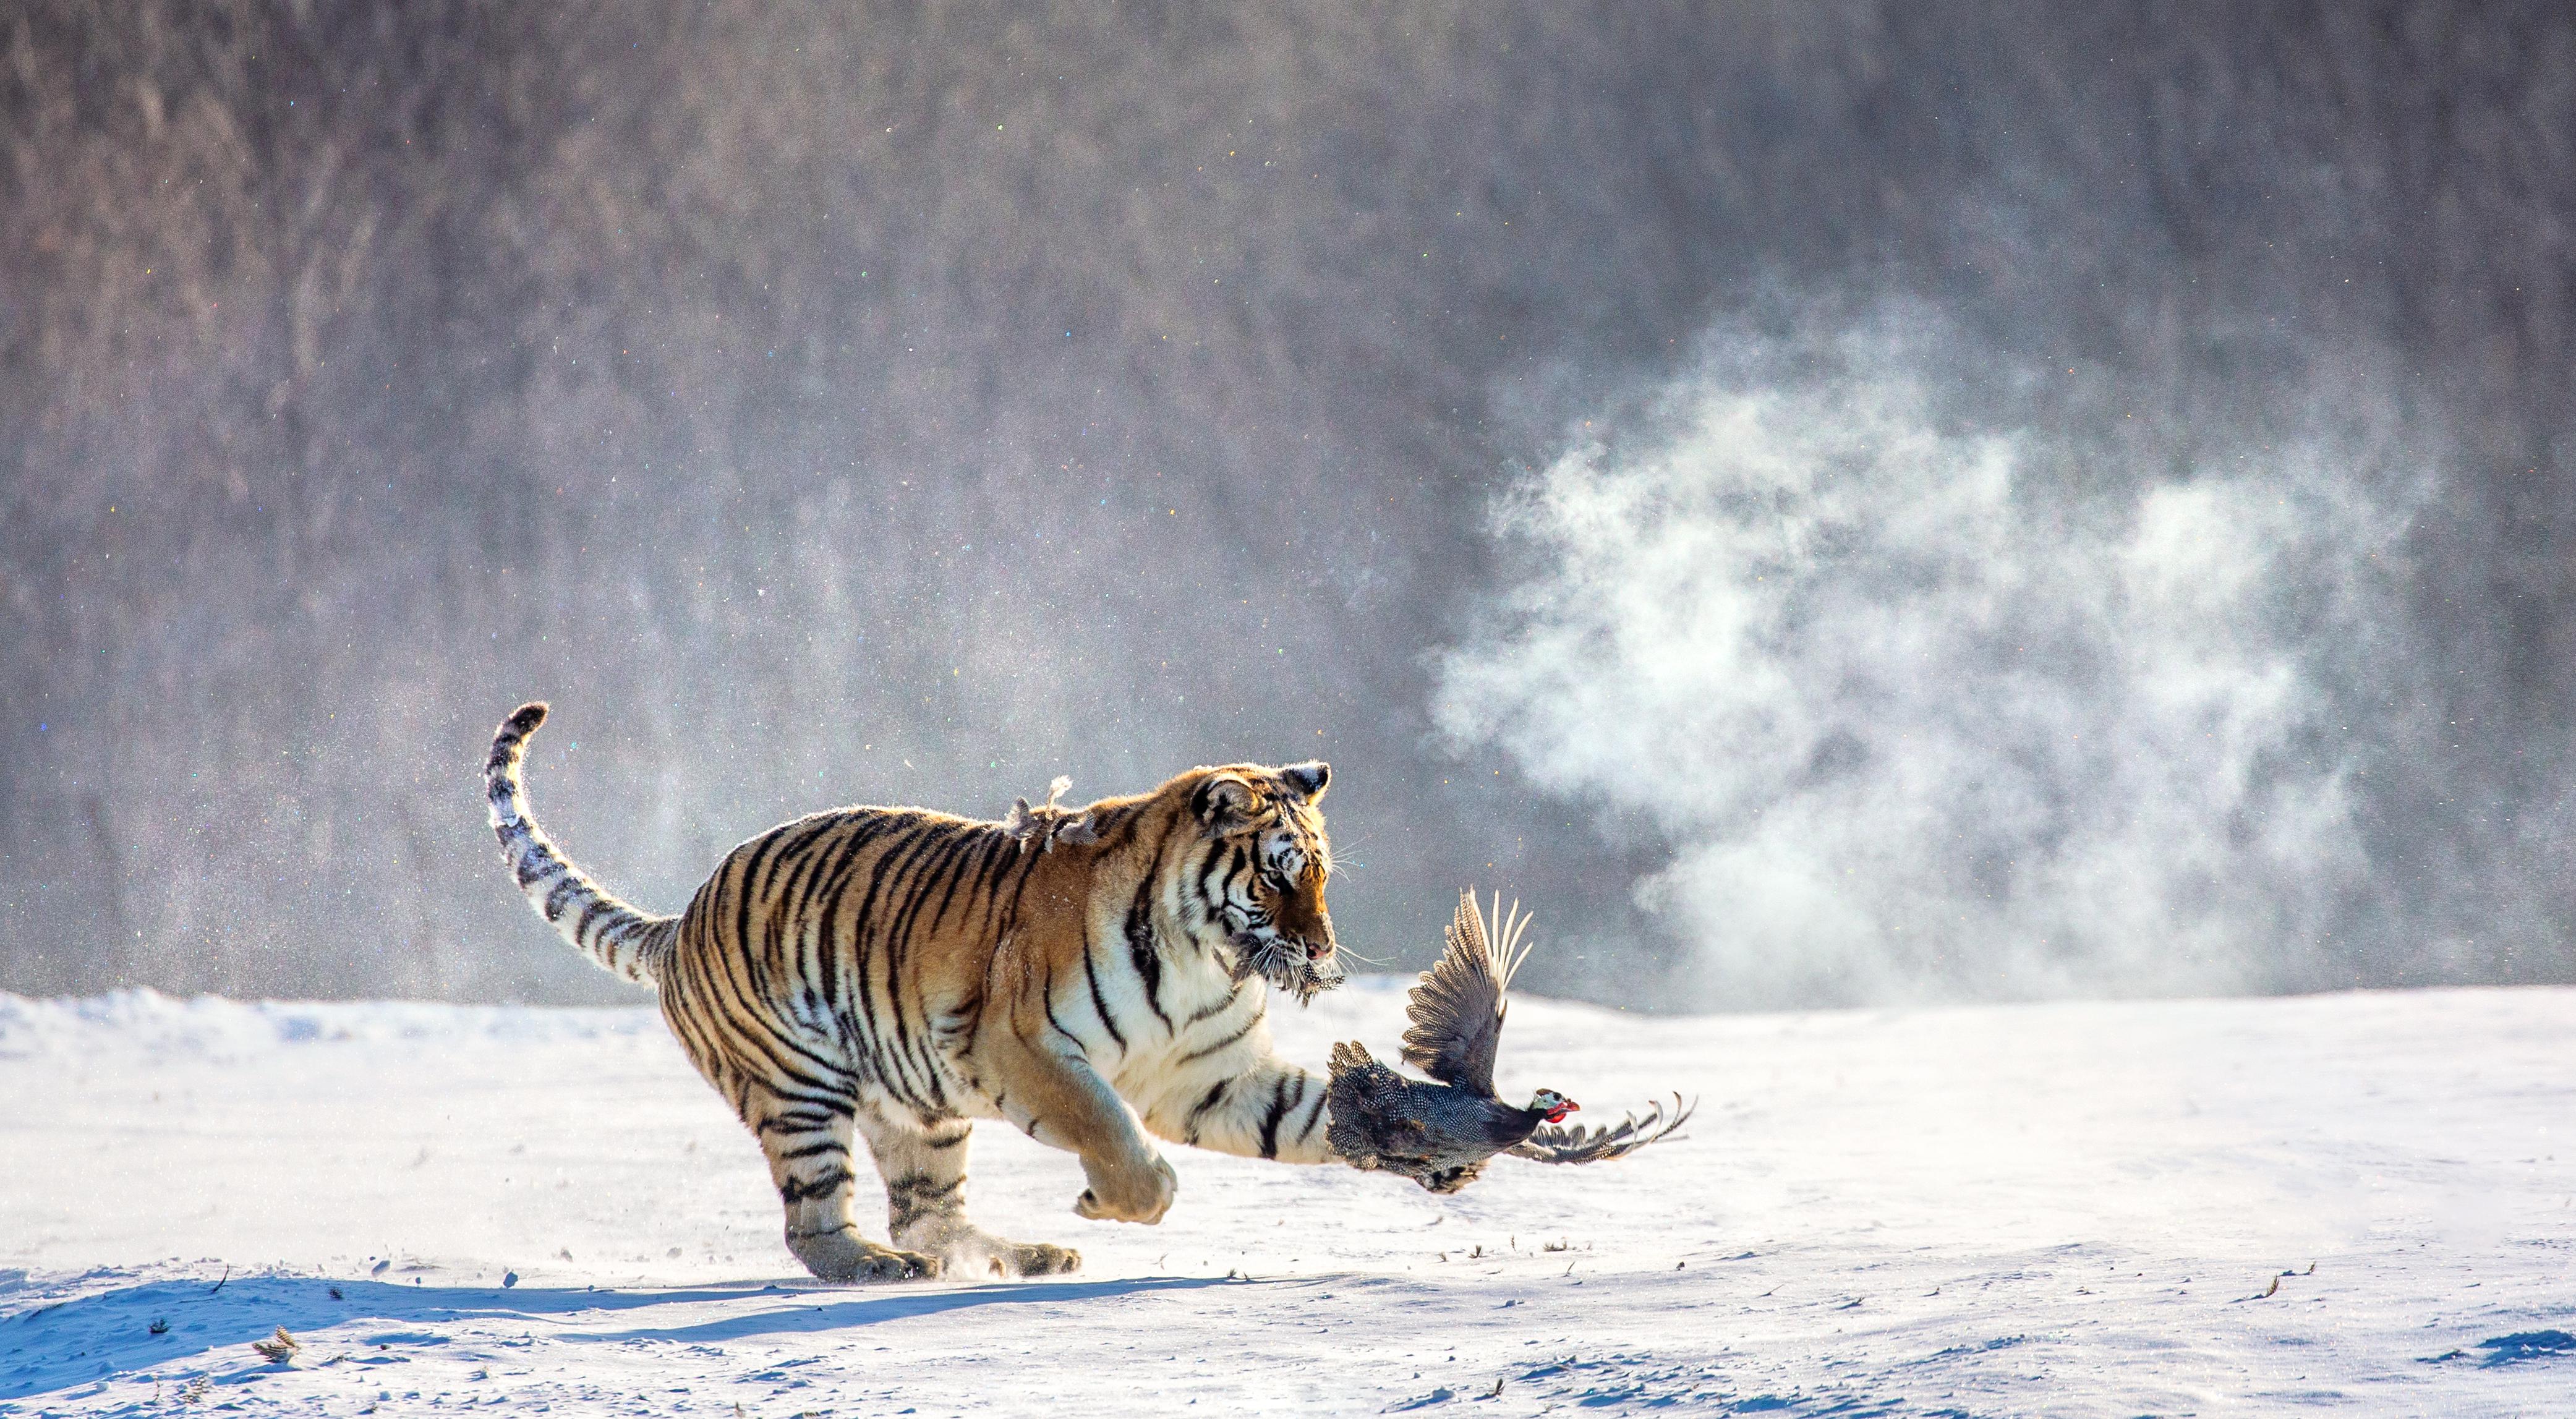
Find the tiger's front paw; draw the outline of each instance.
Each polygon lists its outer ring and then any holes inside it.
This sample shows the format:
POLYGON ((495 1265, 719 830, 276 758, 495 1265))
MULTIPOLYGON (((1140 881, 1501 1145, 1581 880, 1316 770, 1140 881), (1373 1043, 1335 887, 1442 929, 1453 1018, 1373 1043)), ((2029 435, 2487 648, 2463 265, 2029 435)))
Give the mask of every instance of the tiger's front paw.
POLYGON ((1089 1185, 1077 1200, 1074 1209, 1079 1216, 1095 1220, 1115 1220, 1149 1225, 1160 1222, 1178 1191, 1176 1174, 1165 1159, 1150 1155, 1144 1164, 1096 1165, 1086 1158, 1085 1169, 1089 1185))

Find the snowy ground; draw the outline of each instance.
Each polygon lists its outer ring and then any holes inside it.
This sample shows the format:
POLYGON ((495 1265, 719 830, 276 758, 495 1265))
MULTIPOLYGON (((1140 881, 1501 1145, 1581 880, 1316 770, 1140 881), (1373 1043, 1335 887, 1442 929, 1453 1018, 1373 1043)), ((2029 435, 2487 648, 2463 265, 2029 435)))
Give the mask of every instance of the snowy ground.
MULTIPOLYGON (((1615 1165, 1557 1170, 1505 1159, 1464 1196, 1440 1200, 1390 1177, 1286 1168, 1173 1149, 1181 1200, 1157 1229, 1077 1220, 1075 1163, 1000 1129, 978 1135, 974 1210, 998 1231, 1079 1245, 1087 1268, 1060 1282, 825 1289, 796 1275, 755 1150, 647 1012, 174 1001, 150 995, 0 1005, 0 1413, 180 1413, 191 1407, 335 1414, 451 1408, 709 1415, 1232 1412, 1519 1414, 1554 1409, 1792 1414, 2222 1414, 2327 1407, 2391 1414, 2576 1413, 2576 1147, 2576 990, 2521 990, 1657 1020, 1532 999, 1516 1005, 1501 1068, 1507 1087, 1558 1086, 1599 1118, 1676 1087, 1704 1098, 1692 1135, 1615 1165), (268 1364, 247 1345, 282 1323, 304 1342, 291 1367, 268 1364)), ((1319 1064, 1331 1037, 1393 1046, 1401 992, 1367 981, 1277 1022, 1290 1053, 1319 1064)))

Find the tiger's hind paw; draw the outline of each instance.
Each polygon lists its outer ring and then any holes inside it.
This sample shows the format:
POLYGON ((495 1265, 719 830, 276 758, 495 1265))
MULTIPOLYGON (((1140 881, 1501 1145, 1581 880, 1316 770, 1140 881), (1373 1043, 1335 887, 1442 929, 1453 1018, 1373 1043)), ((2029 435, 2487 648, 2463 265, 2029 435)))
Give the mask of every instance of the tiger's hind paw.
POLYGON ((934 1256, 881 1246, 858 1236, 854 1229, 846 1227, 819 1233, 787 1233, 789 1248, 817 1279, 836 1284, 847 1284, 937 1278, 943 1271, 941 1260, 934 1256))
POLYGON ((945 1268, 940 1258, 912 1252, 882 1248, 862 1262, 862 1274, 850 1279, 864 1281, 889 1281, 940 1278, 945 1268))
POLYGON ((1080 1269, 1081 1257, 1076 1250, 1043 1243, 1022 1243, 991 1235, 968 1225, 951 1224, 945 1227, 897 1234, 897 1243, 933 1253, 943 1260, 945 1274, 961 1279, 987 1275, 1001 1279, 1068 1274, 1080 1269))

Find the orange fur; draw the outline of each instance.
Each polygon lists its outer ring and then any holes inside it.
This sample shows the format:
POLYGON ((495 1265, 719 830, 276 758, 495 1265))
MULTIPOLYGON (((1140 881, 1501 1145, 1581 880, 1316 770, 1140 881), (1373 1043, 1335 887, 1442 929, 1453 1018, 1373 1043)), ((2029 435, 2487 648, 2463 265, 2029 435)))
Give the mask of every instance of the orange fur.
POLYGON ((487 771, 495 829, 521 886, 543 915, 604 965, 657 984, 666 1020, 701 1073, 732 1104, 768 1152, 792 1250, 826 1278, 926 1274, 966 1265, 1011 1274, 1071 1269, 1073 1252, 987 1237, 963 1218, 967 1120, 994 1116, 1080 1158, 1088 1185, 1075 1204, 1083 1216, 1152 1223, 1170 1206, 1177 1184, 1155 1138, 1292 1161, 1327 1162, 1324 1080, 1271 1056, 1264 1018, 1269 985, 1306 997, 1340 979, 1324 888, 1331 862, 1318 800, 1330 775, 1323 765, 1194 768, 1146 794, 1014 813, 1009 823, 981 822, 916 808, 847 808, 788 822, 733 849, 679 917, 654 917, 616 900, 566 861, 528 815, 518 771, 544 707, 528 706, 501 727, 487 771), (851 1216, 851 1133, 864 1135, 887 1186, 893 1249, 858 1238, 851 1216))

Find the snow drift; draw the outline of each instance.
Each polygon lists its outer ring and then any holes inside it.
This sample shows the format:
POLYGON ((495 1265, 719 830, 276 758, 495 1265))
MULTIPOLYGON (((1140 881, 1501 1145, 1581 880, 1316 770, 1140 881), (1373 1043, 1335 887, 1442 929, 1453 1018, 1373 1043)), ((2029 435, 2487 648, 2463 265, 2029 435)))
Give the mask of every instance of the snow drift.
MULTIPOLYGON (((1131 1414, 1204 1406, 1243 1413, 1534 1412, 1578 1403, 1601 1412, 2070 1415, 2342 1409, 2458 1415, 2530 1413, 2564 1396, 2576 1371, 2566 1130, 2576 1092, 2564 1067, 2576 990, 2526 989, 1668 1019, 1525 998, 1514 1008, 1501 1082, 1565 1089, 1598 1115, 1677 1086, 1704 1099, 1689 1137, 1589 1170, 1499 1161, 1483 1183, 1445 1200, 1389 1177, 1171 1151, 1183 1190, 1165 1225, 1135 1229, 1073 1218, 1077 1166, 1004 1130, 978 1132, 974 1207, 999 1232, 1080 1245, 1086 1270, 1061 1282, 820 1289, 795 1274, 757 1153, 647 1011, 0 998, 0 1412, 160 1413, 189 1398, 249 1412, 416 1412, 432 1404, 544 1413, 1131 1414), (248 1348, 282 1323, 304 1347, 283 1367, 248 1348)), ((1333 1038, 1395 1039, 1402 992, 1377 980, 1278 1019, 1284 1049, 1317 1061, 1333 1038)))

